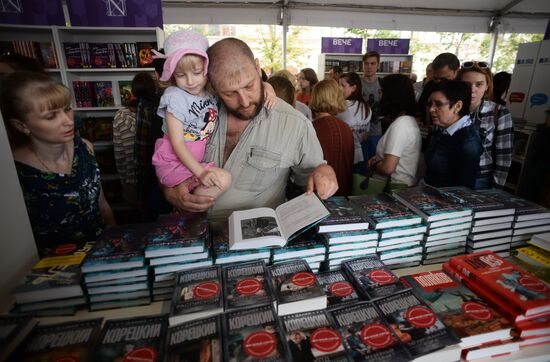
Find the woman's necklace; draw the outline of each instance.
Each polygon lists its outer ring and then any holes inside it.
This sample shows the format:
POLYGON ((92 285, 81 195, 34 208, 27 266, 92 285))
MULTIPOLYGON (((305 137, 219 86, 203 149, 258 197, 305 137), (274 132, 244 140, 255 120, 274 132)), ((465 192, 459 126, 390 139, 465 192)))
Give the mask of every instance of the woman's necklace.
POLYGON ((67 173, 65 172, 58 172, 53 170, 49 167, 46 164, 39 156, 35 149, 31 145, 31 149, 36 158, 43 167, 48 171, 52 173, 63 174, 67 173))

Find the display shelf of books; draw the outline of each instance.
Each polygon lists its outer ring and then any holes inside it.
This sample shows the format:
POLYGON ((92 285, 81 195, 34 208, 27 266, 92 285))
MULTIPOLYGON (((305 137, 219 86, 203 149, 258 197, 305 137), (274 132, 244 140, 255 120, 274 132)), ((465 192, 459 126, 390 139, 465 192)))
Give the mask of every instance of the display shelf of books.
MULTIPOLYGON (((325 78, 332 66, 340 66, 344 72, 355 72, 361 75, 362 73, 362 54, 350 54, 328 53, 323 53, 319 55, 318 66, 318 77, 321 79, 325 78)), ((384 75, 397 73, 410 74, 412 70, 412 66, 413 56, 406 54, 381 54, 380 63, 378 74, 383 76, 384 75)))

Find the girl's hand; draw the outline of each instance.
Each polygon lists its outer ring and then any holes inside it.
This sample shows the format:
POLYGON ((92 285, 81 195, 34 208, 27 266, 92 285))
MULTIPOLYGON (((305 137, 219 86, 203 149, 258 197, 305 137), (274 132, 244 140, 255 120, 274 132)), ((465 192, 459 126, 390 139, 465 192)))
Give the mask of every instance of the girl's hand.
POLYGON ((382 160, 377 156, 376 155, 372 157, 368 160, 368 167, 371 168, 373 164, 377 163, 382 160))
POLYGON ((201 174, 199 178, 202 184, 203 185, 207 187, 213 187, 215 186, 221 188, 221 183, 217 176, 214 172, 206 170, 201 174))
POLYGON ((265 99, 264 104, 267 109, 272 109, 275 104, 277 97, 275 92, 273 88, 270 83, 264 82, 263 81, 264 87, 264 97, 265 99))

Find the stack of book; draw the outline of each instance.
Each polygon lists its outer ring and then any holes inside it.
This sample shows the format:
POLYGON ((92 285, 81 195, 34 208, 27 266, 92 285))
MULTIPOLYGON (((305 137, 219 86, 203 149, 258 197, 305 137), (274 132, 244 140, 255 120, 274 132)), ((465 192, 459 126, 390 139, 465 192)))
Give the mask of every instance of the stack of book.
POLYGON ((472 227, 468 236, 466 252, 471 253, 479 251, 490 250, 495 252, 504 257, 509 256, 512 234, 512 223, 514 220, 515 210, 513 206, 500 200, 496 199, 486 192, 479 192, 471 190, 465 187, 450 187, 439 189, 450 195, 454 196, 466 206, 472 208, 473 212, 473 216, 472 227))
POLYGON ((147 226, 135 224, 115 226, 106 228, 96 241, 95 245, 87 255, 81 267, 88 296, 90 311, 147 304, 151 303, 151 295, 149 275, 149 269, 145 261, 144 251, 145 245, 143 237, 147 226))
POLYGON ((51 250, 35 265, 27 276, 13 289, 12 294, 16 302, 15 312, 40 316, 71 315, 76 312, 77 307, 87 305, 87 300, 82 285, 81 265, 88 251, 92 248, 94 243, 90 242, 79 245, 75 244, 63 244, 51 250))
POLYGON ((298 258, 306 261, 313 272, 318 272, 322 262, 324 262, 326 258, 326 247, 320 237, 311 232, 307 232, 287 242, 287 243, 284 247, 271 249, 271 262, 273 263, 298 258))
POLYGON ((152 294, 155 301, 160 300, 171 299, 174 289, 175 272, 196 267, 212 265, 212 259, 209 255, 208 245, 210 236, 206 215, 199 213, 190 213, 183 215, 171 215, 162 217, 154 223, 144 225, 145 230, 144 237, 146 245, 144 255, 153 272, 152 294))
POLYGON ((331 215, 321 222, 318 227, 318 232, 326 247, 327 253, 327 259, 326 264, 330 270, 338 269, 343 261, 366 255, 375 253, 378 242, 379 233, 374 230, 369 230, 369 223, 359 213, 345 197, 332 197, 324 202, 331 215))
POLYGON ((455 198, 437 189, 430 186, 419 186, 417 187, 400 190, 394 193, 394 197, 421 216, 424 222, 428 227, 424 242, 423 264, 427 264, 440 263, 447 260, 450 256, 464 254, 465 250, 465 237, 469 234, 472 221, 472 209, 463 205, 455 198))
POLYGON ((507 202, 512 207, 516 209, 514 221, 512 225, 512 248, 523 247, 533 234, 546 232, 550 231, 550 210, 533 202, 524 199, 516 195, 513 195, 505 191, 496 189, 481 191, 482 193, 490 195, 494 198, 503 202, 507 202))
POLYGON ((389 194, 384 193, 380 194, 351 197, 351 201, 354 206, 369 223, 372 228, 380 233, 380 238, 378 242, 377 251, 380 258, 387 265, 393 265, 399 267, 408 267, 417 265, 421 262, 422 248, 422 243, 427 227, 423 225, 421 217, 416 214, 389 194))
POLYGON ((267 247, 263 247, 254 249, 238 250, 230 250, 229 241, 229 229, 227 221, 210 221, 211 245, 211 249, 214 259, 214 263, 217 265, 221 265, 238 262, 244 262, 249 261, 262 260, 269 264, 271 255, 271 249, 267 247))

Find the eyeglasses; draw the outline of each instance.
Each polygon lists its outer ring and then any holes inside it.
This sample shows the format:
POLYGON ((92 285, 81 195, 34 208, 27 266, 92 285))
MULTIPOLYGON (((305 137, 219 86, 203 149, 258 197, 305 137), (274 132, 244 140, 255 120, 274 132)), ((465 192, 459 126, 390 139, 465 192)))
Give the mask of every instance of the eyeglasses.
POLYGON ((439 109, 446 105, 450 104, 450 102, 433 101, 428 101, 426 104, 427 108, 429 109, 433 106, 434 106, 439 109))
POLYGON ((489 68, 489 64, 487 62, 481 61, 467 61, 462 64, 462 68, 464 69, 468 69, 474 67, 479 67, 477 68, 485 69, 489 68))

